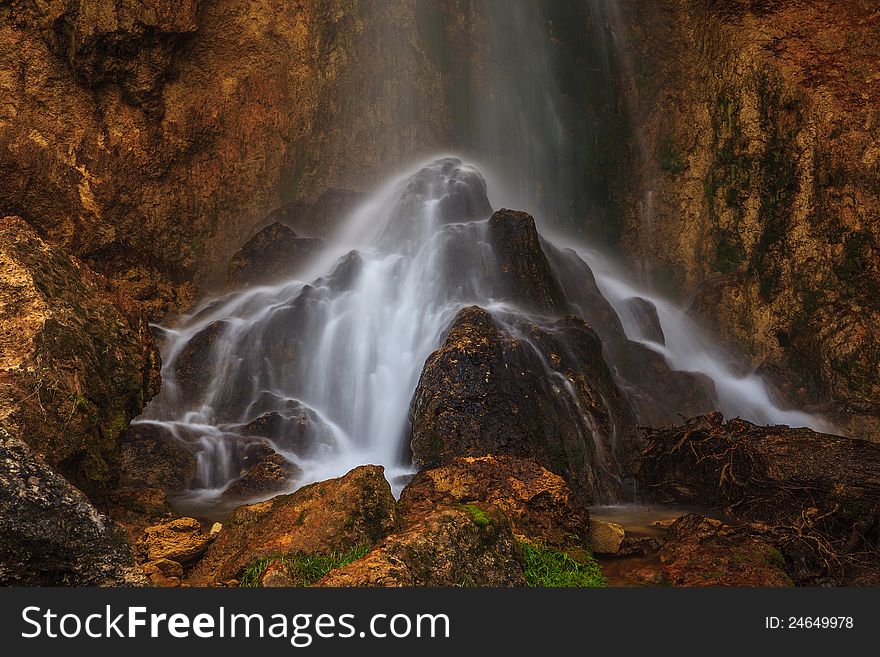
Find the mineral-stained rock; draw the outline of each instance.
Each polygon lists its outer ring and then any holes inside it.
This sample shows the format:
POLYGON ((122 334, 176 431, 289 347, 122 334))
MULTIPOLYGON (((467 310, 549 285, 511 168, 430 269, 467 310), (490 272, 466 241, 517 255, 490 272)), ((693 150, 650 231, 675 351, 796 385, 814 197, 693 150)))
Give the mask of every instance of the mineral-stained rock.
POLYGON ((191 563, 204 553, 214 536, 204 533, 198 520, 188 517, 181 517, 165 523, 148 527, 144 530, 143 536, 137 547, 140 552, 150 561, 155 561, 164 559, 174 561, 183 564, 191 563))
POLYGON ((275 283, 292 278, 305 263, 323 247, 324 243, 322 239, 301 237, 288 227, 276 222, 262 229, 247 242, 231 259, 227 272, 226 283, 229 288, 249 287, 261 284, 275 283))
POLYGON ((569 315, 542 327, 516 317, 505 324, 477 306, 461 309, 448 330, 443 345, 428 358, 412 401, 412 449, 415 462, 422 467, 437 465, 457 456, 504 454, 531 457, 551 471, 564 476, 576 494, 594 498, 617 490, 615 463, 623 460, 631 428, 627 405, 621 397, 602 358, 601 343, 593 331, 580 319, 569 315), (618 454, 611 453, 612 435, 617 435, 618 454))
POLYGON ((94 0, 87 2, 62 0, 59 15, 55 16, 50 41, 83 83, 94 87, 106 82, 120 83, 130 100, 142 103, 150 97, 171 64, 174 51, 185 35, 196 31, 199 0, 151 0, 147 2, 117 2, 110 0, 94 0))
POLYGON ((159 355, 153 338, 137 307, 112 290, 105 280, 80 262, 42 240, 30 226, 18 217, 0 218, 0 422, 12 433, 25 441, 74 484, 89 493, 103 488, 113 479, 112 464, 120 434, 158 390, 159 355))
POLYGON ((618 554, 625 537, 625 532, 622 526, 618 524, 597 519, 592 519, 590 526, 590 544, 593 552, 601 554, 618 554))
POLYGON ((405 531, 391 535, 374 550, 361 559, 329 573, 318 585, 328 587, 493 586, 525 586, 525 580, 520 549, 512 533, 510 523, 504 515, 496 511, 485 511, 476 515, 467 508, 439 508, 405 531))
POLYGON ((124 533, 95 509, 82 493, 57 474, 24 443, 0 428, 0 585, 106 586, 115 585, 143 585, 146 581, 135 564, 124 533))
POLYGON ((573 495, 564 479, 541 466, 531 459, 500 455, 494 456, 455 458, 438 467, 419 472, 401 493, 398 509, 403 524, 411 524, 441 506, 461 505, 476 502, 487 508, 496 507, 512 521, 514 534, 547 544, 563 546, 586 537, 589 515, 587 508, 573 495))
POLYGON ((307 553, 323 553, 348 550, 361 545, 374 544, 388 534, 395 526, 395 501, 381 466, 361 466, 341 477, 306 486, 289 495, 282 495, 255 505, 239 507, 229 516, 205 556, 195 567, 189 578, 192 583, 202 585, 234 579, 249 562, 263 556, 299 551, 307 553))
POLYGON ((692 307, 727 344, 734 345, 797 406, 828 412, 847 435, 874 440, 880 433, 880 408, 871 403, 880 396, 880 236, 880 135, 876 110, 880 102, 876 3, 860 0, 842 3, 789 0, 782 2, 701 2, 622 3, 613 31, 634 63, 620 87, 639 129, 642 176, 650 182, 650 220, 637 210, 648 188, 631 185, 621 242, 639 258, 653 263, 659 275, 676 281, 682 297, 695 299, 692 307))
POLYGON ((722 522, 695 514, 687 514, 671 525, 660 552, 661 571, 666 584, 681 587, 696 586, 779 587, 794 585, 786 572, 784 557, 772 542, 748 526, 736 528, 726 526, 722 522))

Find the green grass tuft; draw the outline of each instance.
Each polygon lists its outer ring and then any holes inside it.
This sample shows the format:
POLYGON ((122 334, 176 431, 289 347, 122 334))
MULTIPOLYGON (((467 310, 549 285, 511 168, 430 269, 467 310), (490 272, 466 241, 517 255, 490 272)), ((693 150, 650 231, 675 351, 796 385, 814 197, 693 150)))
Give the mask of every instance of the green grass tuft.
POLYGON ((310 554, 299 552, 260 558, 250 563, 245 569, 239 581, 239 587, 257 587, 264 572, 274 561, 280 561, 285 568, 288 575, 297 586, 309 586, 317 582, 331 571, 349 564, 366 555, 369 550, 369 545, 362 545, 345 552, 332 552, 328 554, 310 554))
POLYGON ((590 555, 585 554, 582 560, 576 560, 566 553, 552 549, 540 544, 521 540, 520 544, 525 558, 525 573, 528 587, 602 587, 607 586, 607 581, 602 573, 599 563, 590 555))

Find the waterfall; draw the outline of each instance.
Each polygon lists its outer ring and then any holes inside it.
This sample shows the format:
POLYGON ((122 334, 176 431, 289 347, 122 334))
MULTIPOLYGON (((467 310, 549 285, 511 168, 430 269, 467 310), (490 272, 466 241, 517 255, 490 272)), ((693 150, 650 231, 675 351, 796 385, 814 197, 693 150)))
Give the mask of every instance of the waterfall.
MULTIPOLYGON (((396 492, 413 471, 408 449, 410 404, 426 359, 440 345, 444 332, 461 307, 479 304, 514 335, 518 318, 543 321, 502 292, 497 259, 487 239, 487 224, 493 208, 510 207, 532 211, 543 235, 542 247, 568 302, 599 334, 611 373, 641 422, 671 421, 692 408, 679 401, 697 390, 695 408, 701 412, 713 408, 754 421, 826 428, 816 417, 778 407, 758 376, 737 374, 728 357, 707 339, 679 306, 630 280, 597 249, 551 232, 565 204, 560 198, 573 192, 564 172, 570 156, 558 104, 551 50, 534 2, 487 2, 489 98, 473 111, 478 135, 467 141, 479 165, 440 155, 387 182, 343 222, 324 250, 281 281, 207 299, 163 332, 163 390, 135 423, 157 427, 195 453, 198 469, 184 503, 210 507, 237 480, 256 445, 265 443, 298 468, 290 488, 334 476, 365 463, 383 464, 396 492)), ((602 433, 584 413, 580 429, 596 460, 590 466, 608 480, 596 488, 596 498, 608 502, 620 473, 616 464, 618 426, 602 433)), ((579 413, 578 399, 564 375, 545 362, 546 376, 557 381, 570 413, 579 413)))

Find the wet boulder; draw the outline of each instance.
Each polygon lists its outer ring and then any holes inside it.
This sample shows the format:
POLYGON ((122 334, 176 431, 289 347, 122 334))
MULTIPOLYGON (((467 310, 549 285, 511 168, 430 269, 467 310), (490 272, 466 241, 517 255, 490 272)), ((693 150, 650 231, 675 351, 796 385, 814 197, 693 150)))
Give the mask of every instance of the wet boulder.
POLYGON ((42 240, 24 220, 14 217, 0 218, 0 420, 9 432, 32 446, 47 462, 80 489, 91 495, 110 486, 114 477, 113 462, 119 437, 130 422, 159 389, 159 354, 152 334, 137 305, 125 299, 104 279, 81 262, 42 240))
POLYGON ((55 472, 22 441, 0 428, 0 586, 91 586, 142 585, 146 583, 135 563, 124 533, 108 518, 97 511, 83 494, 55 472))
POLYGON ((628 408, 613 382, 604 361, 599 337, 580 319, 570 315, 540 326, 513 315, 498 319, 482 308, 474 306, 461 309, 447 331, 442 346, 427 359, 411 405, 413 458, 419 468, 438 466, 460 456, 507 455, 530 457, 549 470, 563 476, 576 494, 590 499, 611 498, 618 494, 617 466, 627 458, 628 439, 634 435, 628 408))
POLYGON ((364 192, 338 188, 328 188, 313 202, 299 199, 289 202, 274 210, 260 222, 264 225, 279 223, 289 227, 298 232, 311 236, 326 236, 331 234, 365 197, 364 192))
POLYGON ((194 335, 175 358, 172 367, 177 396, 183 403, 192 403, 200 399, 207 391, 213 380, 214 353, 229 327, 229 322, 220 320, 208 324, 194 335))
POLYGON ((508 519, 498 511, 485 510, 474 505, 464 508, 439 508, 406 530, 389 536, 375 549, 364 557, 348 565, 330 572, 318 585, 328 587, 402 587, 425 586, 478 586, 483 587, 522 586, 526 583, 520 549, 508 519))
POLYGON ((478 503, 485 508, 497 508, 512 521, 514 534, 550 545, 566 546, 573 541, 586 539, 589 522, 589 513, 585 505, 575 498, 564 479, 541 466, 532 459, 498 455, 491 456, 455 458, 438 467, 420 471, 402 491, 398 507, 401 522, 406 525, 412 524, 438 507, 478 503))
POLYGON ((362 545, 374 545, 392 531, 396 523, 395 501, 381 466, 361 466, 341 477, 305 486, 290 495, 281 495, 260 503, 235 509, 226 520, 220 533, 189 576, 191 583, 203 585, 228 581, 237 577, 248 564, 261 557, 294 552, 315 553, 343 552, 362 545))
MULTIPOLYGON (((606 361, 612 364, 615 381, 624 392, 640 424, 655 426, 680 423, 681 417, 709 412, 717 407, 714 383, 703 374, 672 370, 662 355, 640 343, 629 340, 617 313, 601 292, 590 267, 573 249, 563 249, 544 242, 543 248, 553 273, 572 309, 585 319, 601 338, 606 361)), ((649 326, 644 329, 658 338, 662 332, 655 310, 639 304, 649 326)))
POLYGON ((223 497, 227 499, 252 500, 260 497, 264 498, 292 488, 296 479, 302 474, 301 469, 276 452, 268 445, 264 443, 254 443, 247 451, 242 460, 242 474, 224 490, 223 497))
POLYGON ((659 318, 656 306, 651 302, 640 297, 631 297, 625 300, 627 310, 631 313, 636 327, 639 333, 642 338, 648 340, 661 344, 665 344, 665 338, 659 318))
POLYGON ((228 266, 226 282, 228 288, 244 288, 264 284, 276 283, 293 278, 306 262, 324 247, 323 239, 299 237, 291 228, 276 222, 260 230, 232 257, 228 266))
POLYGON ((169 492, 182 491, 196 478, 196 460, 194 447, 186 442, 174 436, 171 431, 161 425, 147 422, 137 422, 130 425, 120 440, 116 467, 118 479, 117 489, 159 489, 169 492))
POLYGON ((501 294, 509 301, 525 310, 546 315, 558 315, 569 311, 569 306, 562 289, 551 268, 543 249, 533 218, 525 212, 502 209, 492 214, 488 224, 488 237, 497 265, 501 294))
POLYGON ((784 587, 794 585, 791 578, 786 572, 785 557, 763 533, 760 528, 748 526, 730 527, 717 520, 694 514, 688 514, 676 520, 669 528, 659 555, 663 580, 668 585, 678 587, 731 586, 740 587, 784 587))

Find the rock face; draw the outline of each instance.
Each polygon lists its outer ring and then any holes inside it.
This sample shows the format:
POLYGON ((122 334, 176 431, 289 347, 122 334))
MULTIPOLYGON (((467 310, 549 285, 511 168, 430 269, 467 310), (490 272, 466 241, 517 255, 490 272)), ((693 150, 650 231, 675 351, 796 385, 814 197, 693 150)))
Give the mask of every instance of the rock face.
POLYGON ((796 404, 824 412, 848 435, 874 440, 880 433, 880 339, 874 327, 880 323, 880 212, 880 119, 877 115, 880 35, 875 3, 865 0, 846 2, 710 2, 679 0, 661 3, 622 3, 614 28, 628 62, 623 87, 641 153, 642 185, 633 185, 622 242, 639 258, 654 261, 657 277, 675 280, 683 298, 695 297, 694 307, 725 342, 735 345, 796 404))
POLYGON ((105 487, 113 478, 112 465, 120 434, 158 390, 159 357, 154 340, 136 305, 125 300, 86 266, 43 241, 26 222, 13 216, 0 219, 0 390, 0 421, 11 433, 24 440, 73 483, 88 493, 105 487))
POLYGON ((318 0, 259 2, 176 0, 61 1, 0 4, 0 70, 21 72, 0 79, 0 215, 17 214, 104 274, 131 297, 144 301, 152 319, 193 303, 196 283, 222 273, 222 267, 271 210, 295 201, 313 206, 327 188, 363 187, 374 182, 401 159, 448 143, 450 125, 442 49, 434 47, 434 33, 423 29, 425 13, 437 13, 439 2, 318 0), (386 62, 395 61, 398 83, 386 84, 386 62))
POLYGON ((461 309, 448 330, 443 345, 428 358, 412 402, 412 449, 415 462, 421 467, 435 466, 458 456, 504 454, 535 458, 542 466, 565 477, 576 493, 594 499, 617 486, 613 468, 618 456, 600 452, 592 437, 595 429, 601 436, 626 435, 627 412, 602 358, 601 343, 593 331, 578 317, 566 316, 544 327, 514 317, 509 327, 478 306, 461 309))
POLYGON ((708 586, 767 587, 793 586, 792 579, 786 574, 784 557, 778 549, 758 532, 754 533, 747 528, 729 528, 719 521, 694 514, 689 514, 678 519, 670 527, 660 552, 661 571, 666 584, 678 587, 708 586))
POLYGON ((753 521, 765 521, 773 527, 773 541, 790 563, 789 573, 800 583, 847 583, 880 566, 880 447, 875 443, 780 426, 761 428, 739 419, 724 422, 718 413, 691 419, 682 427, 646 431, 645 449, 638 459, 637 470, 644 494, 652 499, 724 508, 735 517, 753 521))
POLYGON ((431 512, 439 506, 456 506, 475 502, 486 508, 497 508, 511 520, 515 534, 550 545, 564 546, 575 540, 586 538, 590 512, 572 494, 565 480, 530 459, 499 455, 493 456, 455 458, 441 466, 419 472, 401 493, 398 508, 401 523, 408 525, 431 512))
POLYGON ((309 553, 323 553, 348 550, 361 545, 373 545, 393 530, 396 521, 395 500, 380 466, 360 466, 342 477, 305 486, 292 494, 279 496, 258 504, 237 508, 225 521, 222 530, 189 576, 191 583, 202 585, 228 581, 237 577, 245 566, 255 559, 273 554, 282 554, 294 551, 309 553))
POLYGON ((226 285, 231 288, 248 287, 260 284, 276 283, 293 277, 304 264, 323 247, 324 243, 321 239, 300 237, 291 229, 277 222, 262 229, 243 246, 231 259, 227 270, 226 285))
POLYGON ((143 585, 145 581, 134 561, 123 532, 93 507, 86 497, 51 469, 24 443, 0 428, 0 584, 7 586, 88 586, 143 585))
POLYGON ((520 549, 511 531, 511 525, 505 516, 496 512, 474 513, 467 509, 441 509, 428 515, 407 530, 390 536, 374 550, 361 559, 329 573, 318 585, 328 587, 486 586, 525 586, 525 580, 520 549))

